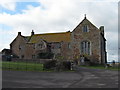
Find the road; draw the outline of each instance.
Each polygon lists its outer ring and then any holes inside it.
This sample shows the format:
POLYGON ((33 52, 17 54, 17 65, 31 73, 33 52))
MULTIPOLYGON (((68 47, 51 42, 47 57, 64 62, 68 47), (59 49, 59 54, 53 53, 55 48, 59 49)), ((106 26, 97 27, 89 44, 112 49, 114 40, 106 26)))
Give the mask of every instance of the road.
POLYGON ((5 88, 118 88, 118 71, 105 70, 95 69, 90 69, 81 67, 78 71, 74 72, 41 72, 23 71, 3 71, 2 74, 2 87, 5 88))

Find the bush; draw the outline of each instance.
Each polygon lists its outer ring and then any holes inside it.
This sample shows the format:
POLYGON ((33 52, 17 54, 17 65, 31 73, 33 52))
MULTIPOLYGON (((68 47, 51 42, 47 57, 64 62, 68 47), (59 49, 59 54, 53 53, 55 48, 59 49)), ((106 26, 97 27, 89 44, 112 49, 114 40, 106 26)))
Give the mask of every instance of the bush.
POLYGON ((71 62, 69 61, 64 61, 62 62, 64 67, 63 66, 63 70, 70 70, 71 68, 71 62))
POLYGON ((61 71, 70 70, 71 68, 71 62, 69 61, 62 61, 50 60, 52 61, 48 61, 43 64, 43 69, 46 70, 52 70, 61 71))
POLYGON ((70 70, 71 68, 71 62, 69 61, 58 61, 56 65, 56 69, 57 71, 61 71, 70 70))
POLYGON ((98 66, 101 65, 95 62, 90 62, 90 66, 98 66))
POLYGON ((43 64, 43 69, 46 70, 50 70, 55 68, 56 66, 57 61, 55 60, 50 60, 52 61, 48 61, 43 64))
POLYGON ((53 58, 54 54, 49 52, 44 52, 46 53, 40 53, 38 54, 38 58, 43 59, 49 59, 53 58))

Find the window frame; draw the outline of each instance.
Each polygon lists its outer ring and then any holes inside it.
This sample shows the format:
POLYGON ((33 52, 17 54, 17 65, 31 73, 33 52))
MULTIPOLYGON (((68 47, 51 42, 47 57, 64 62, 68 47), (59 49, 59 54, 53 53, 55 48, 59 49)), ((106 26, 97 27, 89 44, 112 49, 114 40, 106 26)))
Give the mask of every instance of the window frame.
POLYGON ((68 43, 68 47, 70 50, 71 46, 70 43, 68 43))
POLYGON ((43 46, 44 45, 40 43, 39 42, 38 47, 42 48, 43 46))
POLYGON ((85 32, 89 32, 89 28, 88 25, 84 25, 82 28, 82 31, 85 32))
POLYGON ((19 45, 19 50, 21 50, 21 45, 19 45))
POLYGON ((80 44, 81 49, 80 47, 81 51, 80 49, 82 55, 83 54, 91 55, 91 42, 89 41, 83 41, 80 43, 80 44))
POLYGON ((24 59, 25 56, 23 55, 21 55, 21 59, 24 59))
POLYGON ((35 59, 35 55, 32 55, 32 59, 35 59))

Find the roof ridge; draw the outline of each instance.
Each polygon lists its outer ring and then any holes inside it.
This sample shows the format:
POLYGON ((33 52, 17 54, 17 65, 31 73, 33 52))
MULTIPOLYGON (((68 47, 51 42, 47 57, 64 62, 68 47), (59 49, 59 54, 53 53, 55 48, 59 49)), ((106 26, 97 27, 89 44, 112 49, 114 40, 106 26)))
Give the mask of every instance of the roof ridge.
POLYGON ((51 35, 56 34, 60 34, 71 33, 70 31, 66 32, 60 32, 52 33, 48 33, 36 34, 33 35, 48 35, 53 34, 51 35))
POLYGON ((29 40, 30 43, 34 43, 38 42, 40 38, 48 42, 59 42, 64 41, 69 42, 70 41, 70 37, 71 33, 70 31, 68 32, 64 32, 54 33, 50 33, 36 34, 32 35, 32 36, 29 40))

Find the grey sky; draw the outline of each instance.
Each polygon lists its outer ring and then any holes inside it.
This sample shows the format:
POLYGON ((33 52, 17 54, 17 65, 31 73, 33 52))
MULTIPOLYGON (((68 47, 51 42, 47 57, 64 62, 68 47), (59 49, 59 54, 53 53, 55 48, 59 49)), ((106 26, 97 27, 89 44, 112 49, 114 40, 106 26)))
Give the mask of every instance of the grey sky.
MULTIPOLYGON (((9 48, 9 45, 16 36, 18 31, 22 31, 22 35, 30 35, 32 29, 34 29, 35 33, 40 33, 59 32, 65 32, 70 30, 71 31, 81 22, 84 17, 84 14, 87 14, 87 18, 95 25, 99 28, 100 26, 104 26, 105 28, 105 37, 107 40, 107 47, 108 57, 108 61, 116 60, 117 62, 118 58, 118 4, 117 0, 113 2, 105 1, 107 2, 102 1, 92 0, 91 2, 85 1, 87 2, 84 2, 80 0, 39 0, 40 2, 40 6, 35 7, 31 5, 26 6, 29 8, 21 10, 23 13, 12 15, 11 15, 7 13, 0 13, 0 23, 11 26, 13 28, 10 30, 4 30, 0 29, 0 34, 2 37, 2 39, 0 39, 0 42, 2 42, 2 46, 1 44, 0 47, 1 51, 4 48, 9 48), (6 35, 7 33, 7 37, 6 35)), ((15 10, 15 3, 13 3, 8 6, 12 9, 10 10, 15 10)), ((3 7, 5 6, 4 4, 3 7)))

